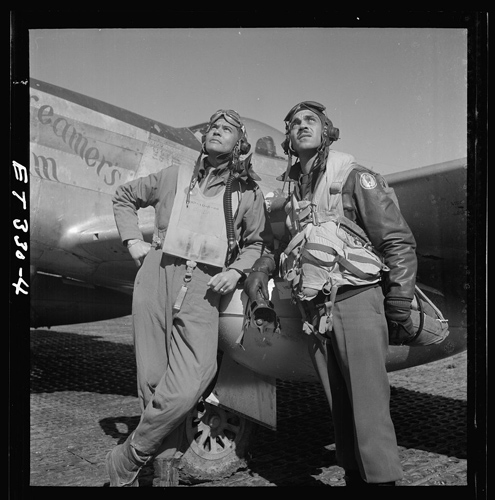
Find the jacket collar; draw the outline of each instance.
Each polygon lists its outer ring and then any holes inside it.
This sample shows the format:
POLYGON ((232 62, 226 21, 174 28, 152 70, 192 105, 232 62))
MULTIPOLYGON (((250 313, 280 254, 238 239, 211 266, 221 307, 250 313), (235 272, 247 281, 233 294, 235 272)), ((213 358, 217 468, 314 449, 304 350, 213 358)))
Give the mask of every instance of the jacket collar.
POLYGON ((292 165, 289 172, 285 171, 279 176, 275 179, 284 182, 293 182, 297 183, 301 174, 301 165, 299 161, 296 162, 296 163, 292 165))
MULTIPOLYGON (((200 182, 208 173, 210 169, 214 169, 215 182, 221 182, 226 183, 231 173, 229 161, 222 164, 215 168, 210 163, 206 157, 199 168, 198 179, 200 182)), ((262 179, 254 172, 250 159, 252 155, 250 155, 243 160, 239 161, 239 167, 236 173, 236 177, 243 182, 247 182, 249 178, 258 181, 262 179)))

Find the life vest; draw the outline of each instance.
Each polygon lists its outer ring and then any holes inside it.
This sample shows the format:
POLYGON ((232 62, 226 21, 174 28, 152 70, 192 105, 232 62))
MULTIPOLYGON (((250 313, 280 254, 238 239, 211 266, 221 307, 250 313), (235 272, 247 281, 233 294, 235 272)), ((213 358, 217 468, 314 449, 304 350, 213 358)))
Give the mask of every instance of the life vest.
MULTIPOLYGON (((195 262, 222 268, 224 267, 229 246, 226 229, 223 199, 225 189, 221 190, 217 195, 210 197, 204 196, 197 182, 188 194, 194 167, 190 166, 182 166, 178 171, 177 189, 168 227, 162 247, 163 252, 195 262)), ((232 193, 232 210, 235 215, 239 202, 239 193, 232 193)))
POLYGON ((338 287, 345 285, 359 286, 378 282, 381 278, 381 273, 388 270, 382 259, 373 248, 367 236, 362 229, 344 215, 342 200, 342 188, 350 172, 356 165, 351 155, 330 150, 328 156, 325 172, 320 177, 311 200, 298 200, 293 192, 290 202, 286 205, 287 223, 293 237, 282 255, 281 262, 282 275, 291 285, 294 298, 298 301, 311 301, 321 289, 333 303, 338 287))

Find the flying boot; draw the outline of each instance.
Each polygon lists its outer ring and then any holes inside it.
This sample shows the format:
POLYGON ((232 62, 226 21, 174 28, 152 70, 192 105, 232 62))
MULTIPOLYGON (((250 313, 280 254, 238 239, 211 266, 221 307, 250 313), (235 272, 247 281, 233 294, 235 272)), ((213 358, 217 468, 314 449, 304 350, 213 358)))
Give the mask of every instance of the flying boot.
POLYGON ((109 452, 106 457, 106 465, 111 487, 139 487, 137 479, 139 473, 143 466, 150 460, 151 456, 146 456, 139 453, 130 445, 132 435, 122 444, 118 445, 109 452))

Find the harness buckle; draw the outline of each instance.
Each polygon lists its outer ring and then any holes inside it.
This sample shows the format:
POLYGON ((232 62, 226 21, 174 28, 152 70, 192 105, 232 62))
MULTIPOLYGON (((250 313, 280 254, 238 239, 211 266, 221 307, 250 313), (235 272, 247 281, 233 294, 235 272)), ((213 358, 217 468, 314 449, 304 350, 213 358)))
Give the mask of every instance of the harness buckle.
POLYGON ((163 244, 163 240, 158 235, 154 234, 152 238, 152 247, 156 249, 161 249, 163 244))
POLYGON ((320 219, 317 211, 313 209, 312 210, 312 221, 313 225, 318 226, 320 226, 320 219))
POLYGON ((190 282, 192 278, 192 274, 197 265, 196 261, 192 261, 188 260, 186 263, 186 270, 185 275, 183 280, 186 283, 190 282))

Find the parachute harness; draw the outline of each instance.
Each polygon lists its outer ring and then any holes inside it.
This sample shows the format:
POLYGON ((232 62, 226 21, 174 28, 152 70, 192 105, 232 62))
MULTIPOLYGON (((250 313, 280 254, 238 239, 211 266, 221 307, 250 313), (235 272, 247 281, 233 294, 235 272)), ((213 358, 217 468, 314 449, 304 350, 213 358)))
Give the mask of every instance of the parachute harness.
POLYGON ((303 330, 308 334, 314 334, 324 342, 325 335, 333 329, 333 309, 339 287, 343 285, 360 286, 379 282, 382 271, 388 270, 381 257, 376 253, 363 230, 343 214, 342 203, 342 187, 348 174, 354 168, 352 163, 339 169, 330 186, 330 194, 333 195, 328 207, 318 210, 319 196, 315 193, 312 200, 297 200, 294 192, 287 209, 294 236, 282 255, 281 264, 285 279, 292 284, 292 301, 297 304, 304 319, 303 330), (315 304, 315 298, 321 291, 326 299, 323 304, 315 304))
POLYGON ((333 308, 340 280, 338 278, 338 254, 330 247, 324 247, 317 243, 308 243, 308 234, 314 226, 322 226, 315 204, 308 202, 298 206, 295 211, 297 216, 293 219, 297 228, 297 234, 291 241, 284 253, 292 252, 295 256, 292 267, 285 276, 287 280, 292 282, 292 302, 298 306, 303 320, 303 332, 309 335, 314 334, 321 342, 326 343, 329 339, 325 335, 333 329, 333 308), (307 290, 303 290, 304 274, 302 260, 309 257, 308 250, 317 249, 332 253, 335 257, 334 262, 326 262, 316 259, 312 259, 321 269, 327 271, 327 278, 321 287, 321 291, 329 299, 324 301, 323 306, 318 307, 313 300, 317 294, 308 294, 307 290))

